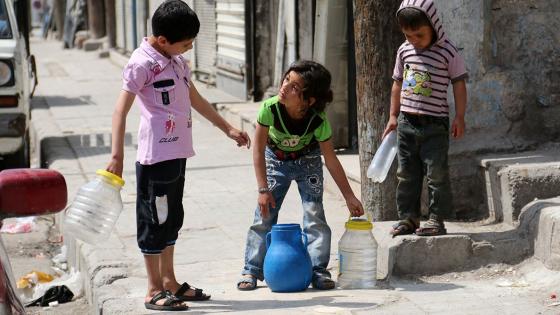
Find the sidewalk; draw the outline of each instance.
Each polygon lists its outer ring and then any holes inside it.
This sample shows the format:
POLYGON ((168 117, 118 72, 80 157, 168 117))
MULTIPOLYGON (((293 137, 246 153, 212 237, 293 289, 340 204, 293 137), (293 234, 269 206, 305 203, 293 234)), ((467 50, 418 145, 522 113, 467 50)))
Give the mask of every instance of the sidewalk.
MULTIPOLYGON (((215 127, 195 115, 193 136, 196 156, 188 161, 184 199, 185 217, 183 229, 175 250, 176 272, 180 281, 186 281, 211 293, 212 301, 190 304, 190 313, 311 314, 440 314, 452 312, 456 314, 543 314, 556 309, 547 307, 549 285, 535 282, 527 287, 498 287, 494 278, 478 278, 478 274, 465 273, 454 278, 394 279, 378 290, 343 290, 321 291, 310 289, 304 292, 285 294, 272 293, 262 282, 254 292, 240 292, 235 287, 243 262, 245 234, 252 220, 257 195, 250 150, 240 149, 215 127)), ((99 59, 96 53, 88 53, 78 50, 62 50, 60 42, 32 38, 31 48, 36 57, 40 83, 37 89, 33 119, 37 138, 42 144, 43 163, 63 173, 67 181, 70 202, 79 187, 94 176, 96 170, 105 167, 109 160, 111 115, 121 84, 121 69, 108 59, 99 59)), ((134 168, 137 124, 139 120, 139 109, 133 106, 127 122, 124 169, 123 176, 126 182, 122 195, 125 208, 109 241, 95 247, 72 240, 65 234, 65 241, 69 246, 70 259, 86 276, 86 294, 94 314, 146 314, 143 304, 146 286, 143 258, 136 245, 135 210, 135 173, 134 168)), ((325 200, 327 218, 333 231, 330 269, 336 280, 338 262, 336 252, 348 213, 339 194, 326 193, 325 200)), ((280 222, 301 222, 301 206, 296 187, 292 186, 283 206, 280 222)), ((199 86, 202 95, 220 102, 220 93, 199 86)), ((506 277, 512 276, 511 272, 499 275, 506 277)))

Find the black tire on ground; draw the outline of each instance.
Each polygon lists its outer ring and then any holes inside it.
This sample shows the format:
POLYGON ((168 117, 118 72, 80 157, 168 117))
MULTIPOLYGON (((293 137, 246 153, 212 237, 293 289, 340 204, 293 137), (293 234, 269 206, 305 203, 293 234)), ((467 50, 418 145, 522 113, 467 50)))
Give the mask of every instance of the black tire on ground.
POLYGON ((16 152, 10 155, 5 157, 4 162, 4 166, 6 169, 13 168, 29 168, 30 164, 30 144, 29 131, 27 131, 24 137, 24 142, 22 148, 16 152))

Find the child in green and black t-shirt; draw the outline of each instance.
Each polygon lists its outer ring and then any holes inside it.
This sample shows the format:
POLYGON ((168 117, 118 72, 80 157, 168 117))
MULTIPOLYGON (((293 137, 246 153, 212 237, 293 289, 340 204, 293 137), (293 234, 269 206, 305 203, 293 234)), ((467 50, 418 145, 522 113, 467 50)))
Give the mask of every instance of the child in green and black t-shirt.
POLYGON ((266 235, 277 221, 280 207, 292 181, 296 181, 303 205, 303 230, 308 236, 308 249, 313 267, 313 275, 312 286, 318 289, 333 289, 335 284, 326 268, 330 257, 331 231, 326 221, 323 206, 323 179, 321 153, 323 154, 326 166, 345 198, 351 216, 361 216, 364 212, 361 202, 357 199, 349 185, 344 171, 335 153, 331 139, 332 131, 324 111, 326 104, 332 101, 331 80, 330 73, 320 64, 310 61, 301 61, 293 63, 285 74, 278 95, 265 101, 259 110, 255 135, 253 159, 259 194, 254 221, 248 232, 243 277, 237 284, 239 290, 255 290, 257 279, 263 280, 263 263, 266 252, 266 235))

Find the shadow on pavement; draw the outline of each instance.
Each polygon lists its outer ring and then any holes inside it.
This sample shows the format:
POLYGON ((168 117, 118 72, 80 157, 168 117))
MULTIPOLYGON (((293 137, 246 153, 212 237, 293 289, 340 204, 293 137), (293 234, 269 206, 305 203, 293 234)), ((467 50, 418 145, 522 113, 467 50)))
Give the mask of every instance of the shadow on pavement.
MULTIPOLYGON (((67 159, 79 158, 97 155, 108 154, 111 152, 111 133, 93 133, 91 134, 70 134, 65 136, 47 137, 41 139, 41 148, 50 148, 64 146, 70 146, 73 150, 66 152, 62 151, 57 153, 57 158, 67 159)), ((124 143, 125 147, 136 147, 136 145, 133 141, 133 137, 131 133, 127 132, 125 135, 124 143)))
POLYGON ((394 283, 393 286, 396 291, 424 291, 429 292, 446 291, 459 289, 465 287, 463 286, 451 283, 442 283, 426 282, 419 280, 415 280, 414 282, 408 283, 394 283))
POLYGON ((91 95, 84 95, 77 97, 55 96, 41 96, 48 105, 50 107, 70 106, 89 105, 96 105, 91 100, 91 95))
POLYGON ((333 308, 349 310, 354 309, 372 308, 378 305, 377 303, 347 302, 336 301, 335 298, 344 298, 348 296, 341 295, 339 296, 326 296, 314 297, 310 299, 290 300, 233 300, 218 300, 201 303, 189 303, 189 314, 205 314, 211 312, 224 312, 247 311, 274 309, 281 309, 285 310, 287 314, 291 313, 289 309, 294 309, 313 307, 333 308))

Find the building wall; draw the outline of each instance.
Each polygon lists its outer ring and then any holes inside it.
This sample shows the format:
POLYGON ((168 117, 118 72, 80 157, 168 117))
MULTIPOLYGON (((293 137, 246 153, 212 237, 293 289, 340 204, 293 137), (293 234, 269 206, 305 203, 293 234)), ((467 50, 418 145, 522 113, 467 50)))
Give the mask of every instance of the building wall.
POLYGON ((315 21, 315 31, 313 51, 313 59, 322 64, 328 69, 332 76, 331 85, 333 93, 333 101, 326 107, 326 112, 333 131, 332 140, 335 148, 348 147, 348 58, 347 13, 346 0, 317 0, 317 5, 315 21))
POLYGON ((276 37, 272 35, 276 33, 278 14, 278 6, 279 0, 271 1, 256 1, 255 6, 255 32, 254 37, 255 61, 255 72, 253 96, 255 101, 259 101, 277 92, 276 88, 270 89, 275 79, 274 66, 276 37))
MULTIPOLYGON (((455 203, 459 212, 470 213, 477 212, 481 216, 485 215, 484 184, 478 162, 479 156, 496 152, 508 152, 523 151, 549 141, 558 141, 560 112, 559 96, 560 84, 560 36, 557 30, 560 26, 558 15, 560 11, 560 0, 435 0, 449 37, 459 48, 465 59, 469 73, 467 113, 466 117, 467 135, 459 141, 451 140, 450 155, 450 166, 455 203)), ((448 94, 449 103, 454 104, 451 87, 448 94)))

